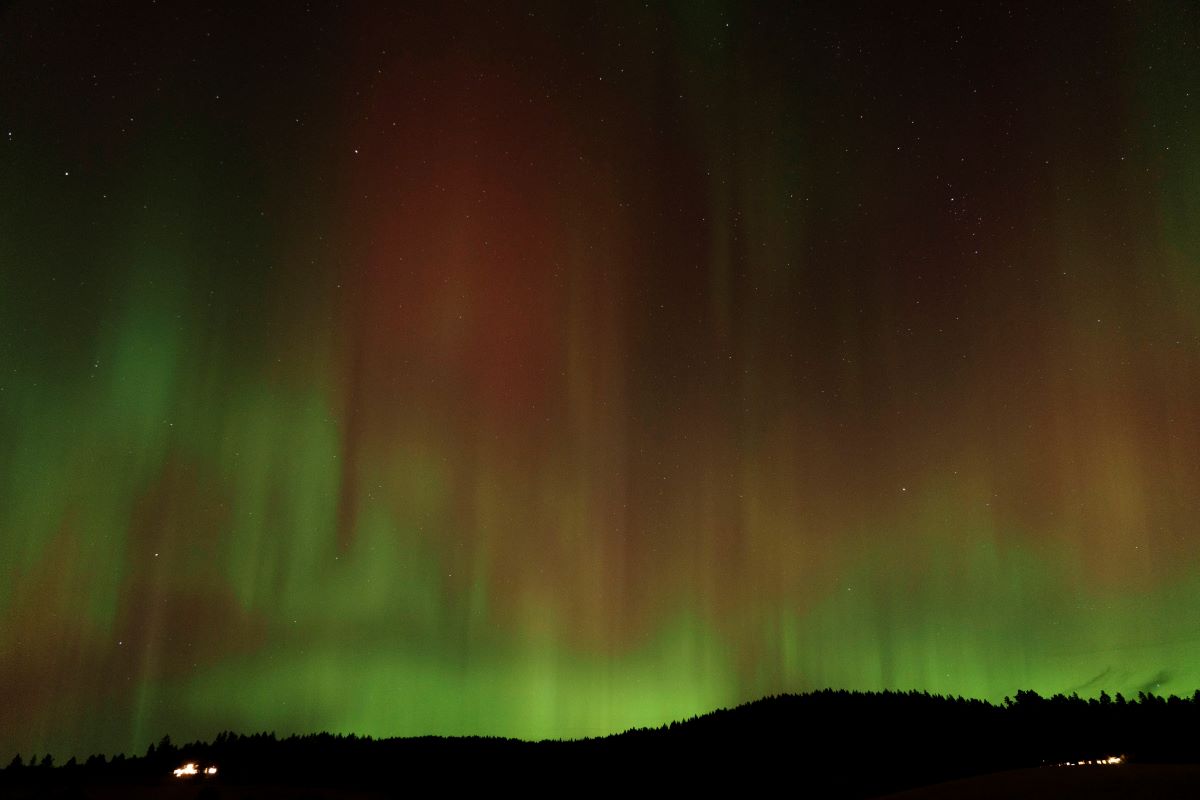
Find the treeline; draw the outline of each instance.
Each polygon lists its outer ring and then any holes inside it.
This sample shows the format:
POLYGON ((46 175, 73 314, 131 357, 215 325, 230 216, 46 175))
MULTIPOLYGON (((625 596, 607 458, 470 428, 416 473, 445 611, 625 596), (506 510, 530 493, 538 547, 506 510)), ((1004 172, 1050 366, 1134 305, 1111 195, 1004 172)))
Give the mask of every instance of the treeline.
POLYGON ((860 797, 987 772, 1123 755, 1129 762, 1200 763, 1200 690, 1188 698, 1141 693, 1129 700, 1119 694, 1087 699, 1022 691, 1000 703, 915 692, 870 693, 828 690, 799 695, 776 696, 652 729, 637 729, 608 737, 584 740, 531 742, 502 738, 436 737, 389 739, 322 734, 278 738, 274 733, 243 735, 225 732, 212 741, 176 745, 166 736, 141 756, 96 756, 55 767, 51 756, 17 757, 0 773, 0 785, 50 783, 111 784, 172 782, 171 770, 188 761, 219 767, 216 779, 196 778, 214 785, 279 784, 397 789, 416 779, 441 781, 458 788, 504 785, 567 789, 583 779, 593 788, 697 787, 798 778, 824 796, 860 797))

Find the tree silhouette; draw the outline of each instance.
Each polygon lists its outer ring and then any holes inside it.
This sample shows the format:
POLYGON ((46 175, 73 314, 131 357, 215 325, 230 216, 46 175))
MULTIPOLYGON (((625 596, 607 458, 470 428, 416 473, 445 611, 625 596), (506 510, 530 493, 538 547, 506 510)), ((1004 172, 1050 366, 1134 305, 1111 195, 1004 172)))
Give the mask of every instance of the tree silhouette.
POLYGON ((1124 755, 1141 762, 1199 763, 1193 735, 1200 727, 1200 694, 1166 698, 1142 692, 1132 703, 1119 694, 1084 700, 1074 693, 1047 697, 1024 689, 998 703, 912 691, 872 693, 824 690, 802 695, 778 696, 664 725, 595 739, 537 742, 481 737, 386 739, 325 733, 279 738, 273 733, 238 734, 223 730, 213 741, 176 744, 167 735, 149 746, 142 757, 90 755, 84 766, 53 768, 51 755, 30 758, 31 771, 17 754, 0 776, 0 797, 7 796, 6 785, 45 785, 49 788, 22 796, 57 796, 55 781, 94 782, 112 787, 173 782, 171 770, 184 760, 220 766, 217 778, 205 786, 302 785, 308 787, 355 787, 399 791, 399 782, 451 775, 468 790, 486 788, 495 776, 536 774, 548 781, 588 779, 598 790, 669 789, 637 783, 634 774, 669 776, 674 781, 693 781, 687 788, 711 791, 713 776, 736 775, 748 780, 801 780, 808 794, 824 797, 867 797, 984 773, 1124 755), (794 772, 800 756, 803 772, 794 772))

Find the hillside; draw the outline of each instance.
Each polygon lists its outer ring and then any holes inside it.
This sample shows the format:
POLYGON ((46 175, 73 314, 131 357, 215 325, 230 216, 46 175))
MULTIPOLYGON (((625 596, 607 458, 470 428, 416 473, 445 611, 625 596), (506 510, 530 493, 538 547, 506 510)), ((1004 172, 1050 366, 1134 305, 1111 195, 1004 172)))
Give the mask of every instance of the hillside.
MULTIPOLYGON (((1026 781, 1060 797, 1077 783, 1083 793, 1105 786, 1166 781, 1162 786, 1200 788, 1200 769, 1165 771, 1147 765, 1200 763, 1190 732, 1200 723, 1199 699, 1142 695, 1132 703, 1119 696, 1088 700, 1023 692, 1002 704, 918 693, 822 691, 809 694, 777 696, 653 729, 639 729, 599 739, 531 742, 490 738, 440 738, 376 739, 326 734, 295 736, 219 734, 214 741, 174 745, 167 736, 139 757, 92 757, 84 764, 27 766, 15 760, 0 776, 7 793, 17 797, 41 796, 48 788, 96 798, 115 796, 232 797, 252 786, 259 796, 291 797, 298 791, 322 790, 330 797, 380 796, 438 780, 459 790, 506 786, 540 792, 585 785, 594 790, 744 788, 783 781, 822 797, 867 797, 1012 770, 1026 770, 970 784, 979 788, 1026 781), (186 762, 219 768, 215 776, 172 777, 171 771, 186 762), (1120 765, 1055 767, 1062 763, 1119 758, 1120 765)), ((911 797, 952 797, 959 789, 931 788, 911 797)))

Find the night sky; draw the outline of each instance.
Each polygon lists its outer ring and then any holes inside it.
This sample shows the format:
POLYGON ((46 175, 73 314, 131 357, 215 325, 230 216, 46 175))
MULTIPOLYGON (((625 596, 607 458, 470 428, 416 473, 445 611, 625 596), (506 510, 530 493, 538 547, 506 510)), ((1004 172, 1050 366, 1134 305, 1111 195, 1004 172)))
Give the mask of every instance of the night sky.
POLYGON ((140 751, 167 732, 178 742, 233 731, 584 736, 665 722, 774 693, 822 688, 924 690, 999 700, 1018 691, 1192 693, 1200 682, 1200 12, 1193 2, 908 4, 698 2, 489 4, 220 4, 23 1, 0 10, 0 755, 140 751))

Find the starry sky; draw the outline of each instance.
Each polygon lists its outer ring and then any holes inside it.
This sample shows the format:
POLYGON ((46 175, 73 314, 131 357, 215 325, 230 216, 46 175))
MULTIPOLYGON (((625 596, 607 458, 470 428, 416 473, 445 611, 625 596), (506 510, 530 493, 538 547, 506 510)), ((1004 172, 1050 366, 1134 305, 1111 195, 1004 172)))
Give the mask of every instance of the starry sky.
POLYGON ((226 4, 17 0, 0 10, 0 755, 140 751, 167 732, 178 742, 232 730, 574 737, 658 724, 773 693, 823 688, 924 690, 999 700, 1018 691, 1192 693, 1200 684, 1200 18, 1192 2, 911 4, 719 2, 226 4))

